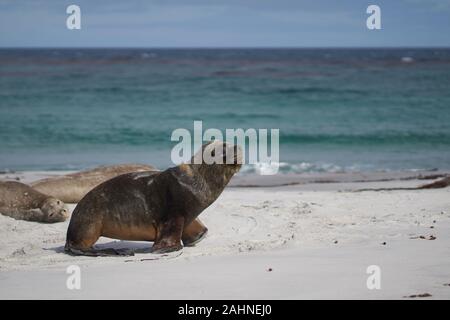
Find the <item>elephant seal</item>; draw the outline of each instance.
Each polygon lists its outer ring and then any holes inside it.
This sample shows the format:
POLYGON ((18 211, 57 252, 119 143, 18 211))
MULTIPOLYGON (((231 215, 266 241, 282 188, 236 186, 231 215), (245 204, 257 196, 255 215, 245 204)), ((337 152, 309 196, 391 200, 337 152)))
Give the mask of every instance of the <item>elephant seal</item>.
MULTIPOLYGON (((242 153, 239 147, 219 141, 214 141, 204 145, 201 149, 192 159, 208 153, 229 163, 225 164, 212 163, 190 164, 184 164, 161 171, 153 171, 129 173, 114 178, 101 184, 88 193, 79 203, 73 212, 67 232, 65 251, 70 254, 95 256, 108 255, 122 255, 119 251, 111 249, 95 250, 93 246, 100 236, 124 240, 145 241, 154 241, 152 253, 164 253, 182 249, 181 241, 189 230, 190 225, 199 214, 217 199, 234 174, 240 169, 242 161, 242 153)), ((130 255, 129 251, 123 255, 130 255)))
POLYGON ((127 164, 122 164, 120 165, 104 166, 93 169, 66 175, 44 179, 36 181, 30 184, 35 190, 54 197, 68 203, 77 203, 90 191, 98 185, 112 178, 122 174, 134 172, 158 170, 151 165, 127 164))
POLYGON ((13 181, 8 181, 4 182, 0 182, 0 213, 7 216, 20 220, 34 221, 39 222, 52 223, 65 221, 68 217, 69 213, 64 203, 60 200, 37 191, 25 184, 13 181))

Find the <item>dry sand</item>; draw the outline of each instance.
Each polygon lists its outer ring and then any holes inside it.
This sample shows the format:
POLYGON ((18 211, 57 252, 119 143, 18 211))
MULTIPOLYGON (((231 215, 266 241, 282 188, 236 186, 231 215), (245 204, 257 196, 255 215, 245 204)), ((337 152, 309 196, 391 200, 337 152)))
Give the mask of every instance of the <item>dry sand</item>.
MULTIPOLYGON (((156 255, 148 253, 152 243, 119 241, 102 237, 100 246, 139 249, 134 257, 75 257, 64 254, 63 249, 68 222, 53 224, 42 224, 17 220, 0 215, 0 299, 31 298, 121 298, 154 299, 310 299, 321 298, 400 299, 408 295, 428 293, 434 298, 450 299, 450 235, 450 189, 354 192, 355 189, 367 188, 416 186, 430 181, 418 180, 416 174, 383 174, 368 176, 344 175, 337 177, 318 177, 263 178, 275 185, 282 185, 281 181, 296 182, 287 186, 246 187, 256 183, 245 177, 238 177, 213 205, 202 214, 201 218, 209 228, 209 236, 195 247, 184 248, 182 254, 156 255), (68 290, 66 268, 70 265, 78 265, 81 269, 81 290, 68 290), (381 269, 381 289, 369 290, 366 285, 367 276, 366 270, 369 265, 378 265, 381 269), (313 183, 332 180, 336 183, 313 183), (384 181, 386 177, 396 180, 384 181)), ((25 183, 55 173, 33 173, 2 174, 2 179, 19 177, 25 183)))

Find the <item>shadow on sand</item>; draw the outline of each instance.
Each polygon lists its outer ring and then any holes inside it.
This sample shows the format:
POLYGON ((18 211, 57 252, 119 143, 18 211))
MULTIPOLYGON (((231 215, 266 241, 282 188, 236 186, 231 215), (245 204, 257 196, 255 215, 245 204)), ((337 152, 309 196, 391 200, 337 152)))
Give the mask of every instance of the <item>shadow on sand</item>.
MULTIPOLYGON (((152 249, 152 242, 128 241, 115 240, 115 241, 101 243, 94 245, 94 250, 101 250, 99 251, 111 249, 120 252, 138 254, 144 254, 151 253, 152 249)), ((59 247, 45 248, 43 250, 49 250, 53 251, 57 253, 65 253, 64 246, 57 246, 59 247)))

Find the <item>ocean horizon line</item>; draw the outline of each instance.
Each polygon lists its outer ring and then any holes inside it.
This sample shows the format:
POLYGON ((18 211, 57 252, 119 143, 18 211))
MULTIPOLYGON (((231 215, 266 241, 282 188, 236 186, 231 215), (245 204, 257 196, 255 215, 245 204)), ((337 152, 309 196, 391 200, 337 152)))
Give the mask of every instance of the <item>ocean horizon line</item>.
POLYGON ((450 46, 272 46, 222 46, 195 46, 191 47, 177 46, 160 46, 151 47, 131 46, 120 46, 116 47, 112 46, 60 46, 62 47, 54 46, 0 46, 0 50, 33 50, 37 49, 52 50, 69 50, 73 49, 82 50, 127 50, 131 49, 136 50, 449 50, 450 46))

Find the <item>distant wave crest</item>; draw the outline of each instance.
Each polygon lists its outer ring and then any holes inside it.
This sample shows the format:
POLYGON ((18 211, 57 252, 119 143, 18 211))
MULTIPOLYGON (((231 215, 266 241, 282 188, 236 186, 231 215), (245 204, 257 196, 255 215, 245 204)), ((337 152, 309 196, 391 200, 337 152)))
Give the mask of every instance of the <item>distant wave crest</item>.
POLYGON ((281 143, 296 144, 320 144, 349 145, 391 145, 414 144, 420 143, 438 145, 450 145, 450 135, 446 133, 426 133, 394 132, 392 133, 377 133, 355 134, 281 134, 280 139, 281 143))
POLYGON ((279 162, 281 163, 276 163, 271 166, 265 163, 249 164, 244 165, 240 171, 241 175, 256 174, 268 175, 274 173, 274 167, 278 165, 278 173, 286 174, 291 173, 296 173, 323 172, 332 173, 354 171, 358 171, 359 167, 358 169, 356 166, 344 168, 340 166, 330 163, 315 163, 305 162, 295 163, 279 162))

